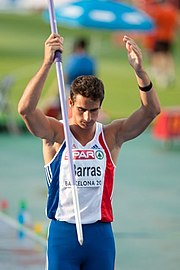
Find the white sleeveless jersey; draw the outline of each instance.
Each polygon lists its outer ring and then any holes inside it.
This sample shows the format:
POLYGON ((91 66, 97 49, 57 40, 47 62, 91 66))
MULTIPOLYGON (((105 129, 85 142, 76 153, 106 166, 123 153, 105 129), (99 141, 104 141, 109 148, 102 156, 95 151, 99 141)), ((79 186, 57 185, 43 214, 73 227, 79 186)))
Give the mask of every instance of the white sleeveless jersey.
MULTIPOLYGON (((97 221, 110 222, 113 220, 112 207, 111 200, 112 202, 112 195, 114 178, 115 166, 113 162, 108 148, 105 141, 103 133, 102 124, 97 122, 96 125, 96 130, 94 138, 84 146, 81 145, 71 133, 72 150, 74 169, 79 201, 81 220, 82 224, 89 224, 97 221)), ((54 219, 71 223, 75 223, 74 209, 73 204, 68 158, 65 140, 64 142, 50 163, 45 166, 46 178, 48 186, 47 215, 50 219, 54 219)))

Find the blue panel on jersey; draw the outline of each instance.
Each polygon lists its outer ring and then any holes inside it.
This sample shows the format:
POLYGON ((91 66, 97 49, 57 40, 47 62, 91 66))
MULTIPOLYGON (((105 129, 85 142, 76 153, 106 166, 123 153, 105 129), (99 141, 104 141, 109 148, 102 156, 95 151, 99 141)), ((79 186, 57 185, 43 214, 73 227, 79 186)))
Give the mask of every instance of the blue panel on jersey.
POLYGON ((46 167, 45 166, 46 175, 48 186, 48 191, 47 210, 47 214, 48 218, 53 219, 55 219, 55 216, 58 205, 59 199, 59 178, 60 168, 62 157, 63 152, 66 146, 66 145, 65 141, 57 155, 51 163, 46 167))

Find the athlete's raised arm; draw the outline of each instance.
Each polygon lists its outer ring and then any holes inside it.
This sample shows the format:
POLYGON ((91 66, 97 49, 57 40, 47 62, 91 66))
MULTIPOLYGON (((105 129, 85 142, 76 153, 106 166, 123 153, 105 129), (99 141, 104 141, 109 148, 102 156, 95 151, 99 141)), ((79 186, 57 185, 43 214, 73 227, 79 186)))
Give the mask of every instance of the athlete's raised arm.
POLYGON ((48 117, 40 110, 37 107, 43 88, 45 82, 49 73, 51 67, 53 63, 55 52, 58 50, 63 51, 63 38, 56 34, 51 34, 45 43, 44 52, 44 59, 42 64, 40 68, 35 75, 30 81, 27 86, 19 102, 18 107, 18 111, 31 133, 41 138, 49 140, 53 140, 55 135, 56 127, 59 122, 55 119, 48 117))
POLYGON ((160 103, 153 85, 150 80, 148 75, 144 69, 142 62, 142 54, 140 49, 137 45, 134 40, 127 36, 124 36, 123 40, 125 44, 127 50, 128 58, 130 64, 134 70, 137 81, 137 87, 139 91, 141 106, 126 119, 119 119, 115 120, 105 128, 107 137, 110 142, 110 147, 112 150, 115 149, 115 160, 119 149, 123 142, 134 138, 141 134, 158 114, 160 113, 160 103), (109 134, 111 135, 111 140, 110 138, 109 134))

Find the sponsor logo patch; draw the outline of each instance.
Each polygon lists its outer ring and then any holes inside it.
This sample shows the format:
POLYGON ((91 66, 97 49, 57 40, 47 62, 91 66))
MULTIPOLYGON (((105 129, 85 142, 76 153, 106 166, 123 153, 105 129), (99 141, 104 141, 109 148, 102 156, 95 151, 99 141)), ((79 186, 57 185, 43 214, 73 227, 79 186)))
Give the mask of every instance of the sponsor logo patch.
MULTIPOLYGON (((72 150, 72 155, 74 160, 88 160, 88 159, 90 160, 95 159, 95 155, 94 150, 81 150, 75 149, 77 150, 72 150)), ((68 156, 66 152, 65 159, 66 161, 68 158, 68 156)))

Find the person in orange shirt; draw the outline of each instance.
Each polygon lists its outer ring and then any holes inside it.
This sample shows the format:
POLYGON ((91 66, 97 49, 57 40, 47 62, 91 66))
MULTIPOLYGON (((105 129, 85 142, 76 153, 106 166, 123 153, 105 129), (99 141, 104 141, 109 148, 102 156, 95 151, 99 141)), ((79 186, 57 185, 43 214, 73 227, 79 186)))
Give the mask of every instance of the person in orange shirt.
POLYGON ((175 38, 178 22, 178 9, 171 3, 167 1, 163 0, 143 0, 139 1, 132 1, 137 6, 142 9, 154 19, 155 25, 155 29, 150 33, 143 36, 143 40, 144 46, 149 52, 151 66, 151 70, 152 74, 156 80, 158 85, 162 88, 166 88, 175 81, 175 66, 173 56, 173 46, 175 38))

